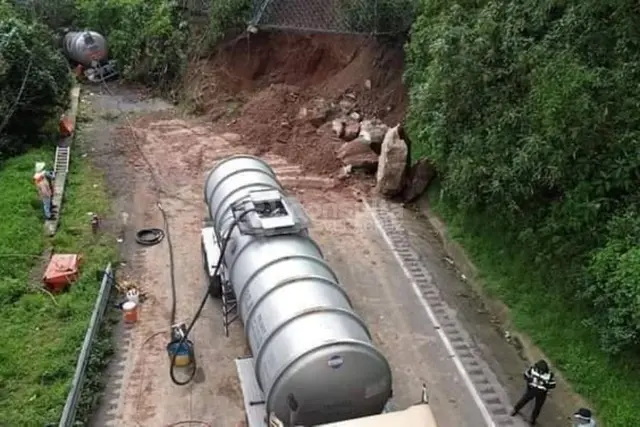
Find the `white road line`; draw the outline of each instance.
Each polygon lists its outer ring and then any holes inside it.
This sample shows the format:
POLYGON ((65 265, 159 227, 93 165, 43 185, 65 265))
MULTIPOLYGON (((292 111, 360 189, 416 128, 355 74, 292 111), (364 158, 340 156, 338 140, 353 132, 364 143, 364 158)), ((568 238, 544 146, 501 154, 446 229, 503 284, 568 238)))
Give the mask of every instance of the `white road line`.
POLYGON ((480 411, 485 422, 488 427, 497 427, 467 372, 433 312, 429 304, 423 296, 414 280, 402 261, 399 253, 395 250, 391 241, 386 233, 375 212, 371 207, 366 200, 363 200, 363 204, 373 219, 377 229, 387 243, 412 286, 413 291, 423 307, 456 367, 466 386, 473 398, 480 411))

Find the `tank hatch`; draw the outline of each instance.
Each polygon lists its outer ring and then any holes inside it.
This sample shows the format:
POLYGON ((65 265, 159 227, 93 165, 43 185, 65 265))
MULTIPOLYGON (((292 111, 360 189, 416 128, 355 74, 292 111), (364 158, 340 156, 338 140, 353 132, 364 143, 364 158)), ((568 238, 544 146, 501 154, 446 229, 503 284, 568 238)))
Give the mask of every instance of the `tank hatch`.
POLYGON ((255 190, 250 192, 248 198, 233 208, 233 213, 236 220, 241 219, 238 223, 238 227, 241 233, 248 235, 269 236, 300 233, 309 227, 310 221, 298 201, 291 197, 286 196, 278 190, 255 190))

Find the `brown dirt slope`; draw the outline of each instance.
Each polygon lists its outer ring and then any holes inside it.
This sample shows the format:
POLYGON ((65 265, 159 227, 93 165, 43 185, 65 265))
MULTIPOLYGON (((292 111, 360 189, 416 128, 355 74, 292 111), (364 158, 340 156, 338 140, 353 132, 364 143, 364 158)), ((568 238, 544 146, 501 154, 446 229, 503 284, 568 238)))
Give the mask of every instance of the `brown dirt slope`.
POLYGON ((297 163, 314 172, 334 174, 340 166, 333 153, 341 144, 331 133, 330 124, 318 127, 312 124, 300 113, 315 102, 322 101, 332 110, 326 121, 354 110, 363 118, 379 118, 390 124, 398 123, 403 117, 406 98, 402 78, 404 60, 402 44, 382 44, 370 38, 340 35, 309 35, 272 32, 259 34, 231 42, 223 47, 211 58, 199 60, 191 65, 186 82, 187 94, 196 112, 203 113, 212 121, 220 121, 231 131, 242 135, 243 142, 257 149, 259 153, 270 151, 297 163), (346 111, 341 101, 346 99, 350 105, 346 111))

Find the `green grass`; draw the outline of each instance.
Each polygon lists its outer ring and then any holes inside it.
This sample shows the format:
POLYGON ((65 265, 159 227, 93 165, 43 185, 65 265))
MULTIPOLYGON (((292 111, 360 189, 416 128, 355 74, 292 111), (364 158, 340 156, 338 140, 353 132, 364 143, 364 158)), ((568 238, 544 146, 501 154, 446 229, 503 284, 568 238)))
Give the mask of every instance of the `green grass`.
MULTIPOLYGON (((95 271, 115 259, 115 242, 112 237, 100 234, 95 236, 91 233, 89 212, 97 212, 102 216, 109 215, 109 202, 101 175, 78 156, 73 157, 62 209, 62 222, 57 234, 51 239, 44 237, 42 210, 31 180, 35 161, 42 159, 50 161, 54 151, 50 148, 33 151, 8 161, 0 168, 0 188, 2 192, 0 231, 0 347, 0 420, 10 426, 41 426, 51 422, 57 423, 68 392, 79 352, 99 289, 95 271), (42 249, 52 244, 56 253, 80 253, 83 257, 80 279, 72 285, 69 291, 55 297, 55 303, 49 295, 38 290, 40 272, 35 272, 42 249)), ((110 349, 108 345, 101 343, 93 355, 92 369, 104 359, 110 349)), ((95 382, 89 380, 88 392, 97 391, 95 382)), ((106 336, 103 330, 101 340, 106 336)))
POLYGON ((598 420, 608 427, 626 427, 640 425, 640 357, 612 358, 600 351, 598 337, 582 322, 587 316, 585 309, 576 304, 575 299, 560 297, 548 290, 563 285, 543 283, 542 275, 533 269, 522 255, 523 249, 508 244, 503 232, 497 227, 491 229, 489 220, 485 218, 464 218, 438 198, 437 184, 429 190, 429 200, 434 209, 444 220, 453 239, 458 241, 466 250, 480 272, 479 278, 489 295, 499 298, 510 307, 516 328, 530 336, 534 343, 546 353, 556 368, 562 372, 576 391, 592 403, 598 420))

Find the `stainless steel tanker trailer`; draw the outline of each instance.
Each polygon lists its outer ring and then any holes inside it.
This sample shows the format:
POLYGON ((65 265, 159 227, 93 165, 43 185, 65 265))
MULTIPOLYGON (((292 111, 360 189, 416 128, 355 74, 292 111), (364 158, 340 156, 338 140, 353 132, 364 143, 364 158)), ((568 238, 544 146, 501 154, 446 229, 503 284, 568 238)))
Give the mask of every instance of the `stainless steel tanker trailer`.
MULTIPOLYGON (((229 325, 238 318, 242 320, 252 356, 235 359, 244 399, 248 427, 332 425, 348 427, 346 420, 367 420, 391 415, 380 415, 392 393, 391 369, 385 357, 372 343, 370 333, 362 320, 353 310, 349 298, 332 269, 326 262, 319 247, 308 235, 309 220, 299 203, 287 195, 270 166, 258 158, 241 154, 221 161, 207 174, 204 191, 208 214, 202 233, 203 262, 211 295, 222 300, 223 324, 227 336, 229 325)), ((425 401, 422 409, 412 409, 406 416, 418 416, 421 420, 416 426, 436 426, 429 408, 425 401)))
POLYGON ((81 65, 84 69, 85 76, 92 82, 100 82, 115 79, 118 75, 115 60, 110 60, 108 56, 108 43, 104 36, 94 31, 87 30, 81 31, 71 31, 65 30, 62 42, 63 51, 68 58, 74 62, 81 65))

